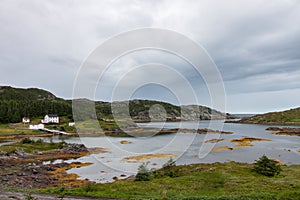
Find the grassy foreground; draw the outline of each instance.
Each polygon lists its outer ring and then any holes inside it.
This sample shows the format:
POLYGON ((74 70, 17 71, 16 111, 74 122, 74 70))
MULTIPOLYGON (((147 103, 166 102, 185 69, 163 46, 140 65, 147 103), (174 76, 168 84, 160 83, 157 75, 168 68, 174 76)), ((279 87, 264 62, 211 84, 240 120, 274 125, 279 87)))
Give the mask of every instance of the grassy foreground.
POLYGON ((181 166, 176 166, 179 176, 174 178, 166 177, 152 179, 151 181, 134 181, 130 180, 124 181, 119 181, 107 184, 89 184, 82 188, 68 189, 64 187, 44 189, 39 192, 69 195, 80 195, 100 197, 105 197, 129 199, 218 199, 300 199, 300 165, 290 166, 282 166, 283 170, 281 174, 272 178, 257 174, 252 171, 253 165, 250 164, 230 162, 228 163, 200 164, 181 166))

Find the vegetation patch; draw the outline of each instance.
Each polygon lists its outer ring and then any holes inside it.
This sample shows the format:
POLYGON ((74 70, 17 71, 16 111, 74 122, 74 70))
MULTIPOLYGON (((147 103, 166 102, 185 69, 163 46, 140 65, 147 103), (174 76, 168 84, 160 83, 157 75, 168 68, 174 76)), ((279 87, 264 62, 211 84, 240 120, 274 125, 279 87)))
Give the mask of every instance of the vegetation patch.
POLYGON ((242 148, 236 148, 225 146, 219 146, 221 147, 216 147, 212 149, 212 152, 229 151, 227 150, 231 151, 235 150, 239 150, 242 148))
POLYGON ((0 146, 0 151, 5 152, 8 154, 14 153, 22 149, 27 153, 31 153, 35 154, 39 152, 40 151, 49 151, 53 150, 62 149, 65 145, 66 147, 66 143, 62 142, 58 143, 47 143, 40 139, 36 141, 32 140, 28 138, 25 138, 21 140, 21 141, 6 145, 0 146))
POLYGON ((51 177, 57 179, 57 182, 59 182, 63 185, 67 187, 82 187, 89 183, 89 180, 85 179, 86 180, 81 180, 77 179, 80 177, 76 174, 71 174, 67 173, 67 170, 74 168, 78 168, 86 166, 92 165, 92 163, 72 163, 70 164, 60 168, 56 168, 55 170, 50 172, 49 175, 51 177))
POLYGON ((272 112, 264 114, 261 114, 249 117, 246 117, 236 122, 241 123, 260 124, 274 124, 293 125, 300 125, 300 108, 294 108, 296 109, 285 110, 287 111, 276 112, 272 112))
POLYGON ((177 156, 173 154, 164 154, 158 153, 156 154, 147 154, 134 156, 126 157, 123 159, 123 161, 128 162, 137 162, 144 161, 156 158, 171 158, 177 156))
POLYGON ((133 142, 125 140, 121 140, 120 143, 121 144, 131 144, 133 142))
POLYGON ((232 139, 230 142, 234 143, 238 146, 252 146, 254 145, 250 143, 252 142, 256 142, 267 141, 272 141, 268 139, 259 138, 247 137, 243 137, 238 139, 232 139))

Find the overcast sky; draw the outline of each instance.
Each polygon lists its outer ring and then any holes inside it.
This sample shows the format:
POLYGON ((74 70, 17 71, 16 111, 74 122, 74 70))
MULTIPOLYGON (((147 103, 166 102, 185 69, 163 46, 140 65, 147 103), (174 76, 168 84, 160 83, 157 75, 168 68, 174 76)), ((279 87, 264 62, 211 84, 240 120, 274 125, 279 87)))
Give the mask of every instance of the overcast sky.
MULTIPOLYGON (((0 85, 11 85, 17 87, 36 87, 48 90, 60 97, 67 98, 72 98, 73 84, 77 73, 81 65, 91 52, 104 41, 121 32, 144 27, 152 27, 169 29, 184 34, 203 46, 216 64, 223 79, 227 96, 227 112, 236 113, 258 113, 299 107, 300 87, 300 0, 249 0, 245 1, 231 0, 221 1, 203 0, 184 0, 180 1, 172 0, 143 0, 138 1, 128 0, 84 0, 29 0, 25 1, 15 0, 0 0, 0 85)), ((171 59, 167 55, 156 58, 153 52, 146 52, 147 61, 157 60, 165 58, 169 65, 181 66, 183 74, 189 74, 181 60, 171 59)), ((122 66, 139 63, 143 55, 129 57, 122 62, 114 65, 113 73, 122 73, 122 66)), ((161 89, 148 86, 135 97, 158 98, 161 89)), ((199 85, 199 96, 204 96, 201 92, 205 86, 199 85)), ((99 91, 104 100, 108 99, 102 94, 110 93, 106 91, 99 91)), ((209 105, 208 98, 203 98, 202 104, 209 105)))

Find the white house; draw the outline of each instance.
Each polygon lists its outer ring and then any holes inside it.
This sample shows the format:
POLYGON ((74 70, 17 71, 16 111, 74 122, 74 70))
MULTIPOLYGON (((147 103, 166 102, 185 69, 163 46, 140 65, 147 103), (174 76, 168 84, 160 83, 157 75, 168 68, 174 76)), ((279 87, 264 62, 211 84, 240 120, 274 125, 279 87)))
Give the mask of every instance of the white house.
POLYGON ((28 117, 23 117, 22 122, 25 123, 30 123, 30 118, 28 117))
POLYGON ((48 114, 46 115, 45 115, 44 119, 40 121, 44 124, 51 123, 59 123, 59 119, 58 115, 54 114, 48 114))
POLYGON ((29 125, 29 129, 34 130, 44 129, 44 124, 40 124, 36 125, 29 125))
POLYGON ((75 122, 69 122, 69 126, 75 126, 75 122))

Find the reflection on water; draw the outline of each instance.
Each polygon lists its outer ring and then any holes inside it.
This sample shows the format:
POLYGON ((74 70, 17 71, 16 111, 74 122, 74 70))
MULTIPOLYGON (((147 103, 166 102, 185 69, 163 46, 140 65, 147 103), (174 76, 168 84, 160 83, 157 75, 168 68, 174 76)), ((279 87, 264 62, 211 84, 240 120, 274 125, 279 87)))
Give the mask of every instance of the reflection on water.
MULTIPOLYGON (((147 138, 135 138, 129 137, 124 139, 129 143, 121 144, 124 138, 108 137, 78 137, 64 138, 64 141, 70 143, 83 143, 88 147, 98 147, 107 148, 110 152, 91 155, 74 160, 69 160, 68 162, 78 161, 81 162, 91 162, 95 164, 88 166, 69 170, 70 173, 77 173, 83 179, 87 178, 94 181, 101 182, 112 182, 112 177, 116 176, 120 178, 124 178, 124 174, 128 176, 136 173, 138 166, 144 161, 136 162, 125 162, 123 158, 133 155, 163 153, 177 155, 177 164, 205 163, 233 161, 242 162, 252 162, 264 154, 271 158, 275 158, 286 164, 300 164, 300 153, 296 151, 300 148, 300 137, 294 136, 286 136, 274 135, 270 132, 265 130, 268 126, 264 125, 236 124, 224 124, 224 131, 235 132, 230 135, 209 135, 209 139, 213 139, 224 138, 216 143, 215 147, 227 146, 236 149, 236 144, 230 142, 230 140, 240 138, 245 136, 268 139, 272 141, 252 142, 253 146, 244 146, 237 150, 231 150, 211 152, 203 158, 199 158, 199 151, 203 141, 208 139, 205 135, 181 133, 169 135, 165 135, 147 138)), ((154 158, 149 161, 148 168, 160 168, 169 158, 154 158)), ((180 122, 169 122, 164 124, 164 128, 179 128, 180 122)), ((190 128, 195 127, 195 122, 183 122, 180 128, 190 128)), ((149 124, 139 124, 139 126, 156 127, 161 127, 162 123, 157 122, 149 124)), ((199 128, 209 128, 209 122, 207 121, 200 121, 199 128)), ((57 141, 62 139, 53 136, 52 140, 57 141)), ((220 123, 216 121, 211 123, 220 123)))

